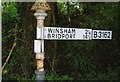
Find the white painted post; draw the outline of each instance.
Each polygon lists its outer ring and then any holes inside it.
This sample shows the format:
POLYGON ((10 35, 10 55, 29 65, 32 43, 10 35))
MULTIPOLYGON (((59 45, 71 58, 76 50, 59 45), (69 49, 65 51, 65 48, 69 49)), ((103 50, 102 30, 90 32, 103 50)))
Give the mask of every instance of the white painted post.
POLYGON ((37 37, 36 35, 37 40, 34 41, 34 52, 36 53, 36 57, 37 69, 35 72, 36 76, 36 80, 39 81, 44 81, 45 76, 44 65, 44 34, 43 36, 44 32, 44 28, 43 30, 44 26, 44 22, 45 18, 47 15, 46 11, 49 10, 50 10, 50 9, 49 5, 45 2, 38 2, 38 0, 37 0, 34 5, 33 5, 31 10, 35 10, 36 12, 34 14, 35 18, 36 16, 37 22, 37 37))

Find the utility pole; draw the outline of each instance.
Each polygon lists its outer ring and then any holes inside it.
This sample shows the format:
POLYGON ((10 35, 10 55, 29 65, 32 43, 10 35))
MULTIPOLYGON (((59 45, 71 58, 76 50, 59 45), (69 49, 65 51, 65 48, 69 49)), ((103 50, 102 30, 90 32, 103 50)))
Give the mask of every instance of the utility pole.
POLYGON ((42 2, 39 2, 39 0, 36 0, 36 1, 32 7, 31 10, 35 10, 36 12, 34 14, 35 18, 36 16, 37 22, 37 29, 36 40, 34 40, 34 52, 36 55, 36 66, 37 70, 35 71, 36 79, 37 82, 42 81, 43 82, 45 77, 44 64, 44 54, 45 56, 44 47, 44 28, 43 30, 44 26, 44 22, 45 18, 47 15, 46 11, 51 10, 51 9, 47 3, 46 1, 42 2))

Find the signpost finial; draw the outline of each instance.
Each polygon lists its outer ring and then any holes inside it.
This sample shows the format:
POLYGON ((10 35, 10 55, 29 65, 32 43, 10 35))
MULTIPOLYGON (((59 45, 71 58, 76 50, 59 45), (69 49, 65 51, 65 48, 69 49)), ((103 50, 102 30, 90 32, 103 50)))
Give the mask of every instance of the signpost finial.
POLYGON ((45 10, 46 11, 51 10, 51 9, 49 5, 46 1, 42 2, 40 2, 36 1, 32 7, 31 10, 36 10, 34 11, 39 10, 45 10))

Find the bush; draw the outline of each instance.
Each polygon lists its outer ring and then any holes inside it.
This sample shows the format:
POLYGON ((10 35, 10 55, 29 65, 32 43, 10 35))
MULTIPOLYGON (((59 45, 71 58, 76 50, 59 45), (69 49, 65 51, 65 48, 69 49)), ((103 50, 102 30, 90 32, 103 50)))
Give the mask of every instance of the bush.
POLYGON ((73 78, 72 78, 67 75, 59 76, 52 73, 48 74, 47 74, 45 78, 45 80, 73 80, 73 78))

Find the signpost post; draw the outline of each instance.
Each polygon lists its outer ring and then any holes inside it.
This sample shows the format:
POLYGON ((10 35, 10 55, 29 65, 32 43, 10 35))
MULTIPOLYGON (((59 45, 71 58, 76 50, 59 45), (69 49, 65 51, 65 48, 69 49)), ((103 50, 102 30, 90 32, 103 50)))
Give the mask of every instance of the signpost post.
POLYGON ((99 30, 85 29, 71 28, 55 27, 44 27, 44 20, 47 15, 48 14, 44 11, 51 10, 49 6, 46 2, 37 2, 37 0, 33 6, 32 5, 32 10, 34 10, 37 12, 33 15, 36 17, 37 21, 37 40, 34 40, 34 51, 36 54, 37 66, 37 70, 35 72, 36 76, 36 80, 39 81, 44 81, 45 76, 44 65, 44 39, 47 40, 85 40, 100 39, 112 39, 112 31, 104 30, 99 30))
POLYGON ((31 10, 35 10, 36 12, 34 14, 35 18, 36 16, 37 22, 37 37, 36 35, 37 39, 38 40, 34 40, 34 53, 36 53, 36 60, 37 66, 36 64, 37 70, 35 71, 36 77, 36 81, 44 81, 45 76, 44 65, 44 53, 45 55, 44 50, 44 45, 43 32, 44 22, 45 18, 47 15, 46 11, 49 10, 50 10, 50 9, 49 5, 45 2, 37 2, 40 0, 37 0, 33 6, 32 6, 31 10))

